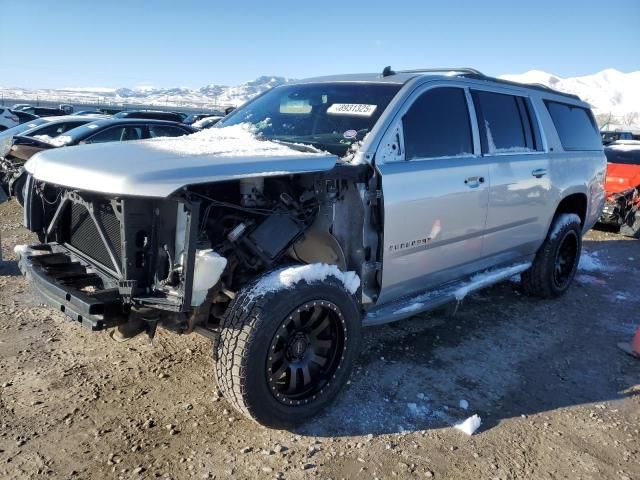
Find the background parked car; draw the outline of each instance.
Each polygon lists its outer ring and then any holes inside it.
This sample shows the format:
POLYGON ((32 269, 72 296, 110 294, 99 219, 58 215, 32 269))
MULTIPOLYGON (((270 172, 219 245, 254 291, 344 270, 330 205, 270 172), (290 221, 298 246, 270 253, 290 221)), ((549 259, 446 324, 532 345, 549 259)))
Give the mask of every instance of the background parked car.
POLYGON ((183 123, 187 124, 192 125, 196 122, 208 117, 217 116, 223 117, 225 113, 221 112, 209 112, 211 113, 206 113, 192 114, 187 116, 183 123))
POLYGON ((633 137, 632 132, 626 131, 601 131, 602 142, 605 146, 619 140, 632 140, 633 137))
POLYGON ((32 108, 32 105, 28 104, 16 104, 11 107, 12 110, 22 110, 26 108, 32 108))
POLYGON ((114 117, 124 119, 151 119, 162 120, 180 123, 183 123, 187 115, 183 113, 163 111, 147 110, 132 110, 130 111, 123 111, 114 115, 114 117))
POLYGON ((13 137, 26 131, 49 122, 51 118, 56 118, 54 117, 49 117, 43 118, 37 117, 33 120, 0 132, 0 160, 4 157, 11 148, 13 137))
POLYGON ((210 128, 216 124, 225 117, 223 116, 209 116, 201 119, 193 123, 192 126, 197 129, 203 129, 210 128))
POLYGON ((74 112, 74 115, 83 116, 92 116, 90 115, 97 116, 102 116, 106 115, 105 113, 99 110, 95 109, 93 110, 83 110, 76 112, 74 112))
POLYGON ((22 203, 22 168, 27 159, 48 145, 46 139, 50 141, 58 136, 79 126, 95 121, 93 117, 67 115, 69 116, 40 118, 26 124, 17 126, 2 133, 3 138, 0 138, 0 186, 10 196, 15 195, 22 203))
POLYGON ((50 116, 55 116, 68 115, 68 112, 59 108, 43 107, 39 107, 27 106, 20 109, 21 111, 33 114, 41 117, 50 116))
POLYGON ((40 117, 36 115, 24 111, 18 110, 10 110, 13 114, 17 116, 20 124, 27 123, 25 122, 30 122, 40 117))
POLYGON ((33 155, 43 150, 85 144, 113 142, 147 139, 161 137, 176 137, 190 134, 196 131, 192 127, 177 123, 157 120, 105 118, 97 121, 89 116, 73 117, 75 125, 69 129, 70 122, 52 122, 13 136, 12 144, 4 159, 0 159, 0 184, 8 196, 15 196, 22 205, 22 191, 25 178, 23 166, 33 155))
POLYGON ((0 107, 0 131, 7 130, 5 129, 11 128, 19 124, 19 120, 18 116, 9 109, 8 108, 0 107))

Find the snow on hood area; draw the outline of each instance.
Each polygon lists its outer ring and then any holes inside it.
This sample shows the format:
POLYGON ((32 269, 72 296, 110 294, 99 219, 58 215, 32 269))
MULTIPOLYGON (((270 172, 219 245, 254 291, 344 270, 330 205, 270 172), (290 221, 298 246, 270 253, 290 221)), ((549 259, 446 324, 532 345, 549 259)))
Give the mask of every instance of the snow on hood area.
POLYGON ((47 135, 34 135, 33 138, 57 147, 60 147, 68 144, 73 141, 72 137, 66 135, 62 135, 54 137, 47 135))
POLYGON ((150 149, 158 150, 172 153, 179 156, 202 155, 214 155, 224 157, 236 157, 240 156, 263 157, 289 155, 293 153, 305 156, 327 156, 326 152, 301 152, 284 144, 260 139, 256 135, 256 128, 250 124, 240 124, 226 127, 208 129, 182 137, 163 137, 144 141, 150 149))
POLYGON ((337 164, 338 157, 324 152, 312 151, 300 151, 283 144, 257 139, 252 128, 246 125, 239 125, 221 128, 215 128, 182 137, 82 145, 74 147, 47 150, 34 155, 25 165, 26 170, 38 180, 82 190, 115 195, 130 195, 165 198, 184 186, 259 176, 275 176, 328 170, 337 164))

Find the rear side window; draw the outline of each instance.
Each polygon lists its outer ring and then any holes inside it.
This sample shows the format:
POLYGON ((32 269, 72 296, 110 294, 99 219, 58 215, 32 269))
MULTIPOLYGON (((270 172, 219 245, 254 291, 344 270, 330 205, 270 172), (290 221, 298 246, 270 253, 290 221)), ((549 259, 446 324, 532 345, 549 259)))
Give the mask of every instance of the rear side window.
POLYGON ((150 138, 163 137, 174 137, 183 136, 187 134, 187 132, 179 128, 171 126, 161 125, 150 125, 148 128, 150 138))
POLYGON ((531 114, 527 100, 523 97, 483 91, 473 91, 472 95, 478 118, 483 153, 487 154, 528 152, 538 150, 540 143, 537 139, 538 135, 531 114))
POLYGON ((602 147, 600 135, 591 111, 584 108, 557 102, 547 100, 545 103, 549 112, 561 142, 564 150, 600 150, 602 147))
POLYGON ((464 90, 459 88, 442 87, 430 90, 419 97, 403 117, 403 124, 405 151, 405 159, 410 160, 416 158, 430 158, 448 156, 472 155, 473 146, 469 115, 464 90))

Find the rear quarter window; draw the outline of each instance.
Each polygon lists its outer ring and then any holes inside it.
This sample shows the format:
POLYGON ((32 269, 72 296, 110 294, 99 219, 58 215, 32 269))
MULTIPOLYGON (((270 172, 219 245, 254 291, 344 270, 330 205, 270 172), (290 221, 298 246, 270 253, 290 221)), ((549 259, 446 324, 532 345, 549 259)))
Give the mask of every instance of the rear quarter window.
POLYGON ((564 150, 572 151, 591 150, 600 150, 602 146, 600 134, 592 114, 590 110, 581 107, 553 101, 545 100, 545 104, 554 124, 564 150))

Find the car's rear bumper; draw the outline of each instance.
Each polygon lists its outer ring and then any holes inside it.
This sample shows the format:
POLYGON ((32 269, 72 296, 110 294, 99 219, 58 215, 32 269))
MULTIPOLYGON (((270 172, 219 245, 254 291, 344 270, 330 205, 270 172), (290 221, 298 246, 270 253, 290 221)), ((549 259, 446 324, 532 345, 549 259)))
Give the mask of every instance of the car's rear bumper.
POLYGON ((19 256, 19 267, 33 288, 47 304, 60 311, 73 320, 92 330, 99 330, 122 323, 124 317, 123 304, 117 289, 109 288, 89 293, 81 290, 79 286, 90 284, 96 278, 94 274, 89 272, 79 263, 73 260, 70 254, 63 251, 52 251, 51 245, 42 245, 24 246, 16 250, 19 256))

